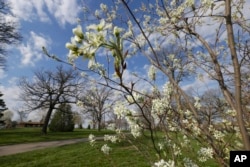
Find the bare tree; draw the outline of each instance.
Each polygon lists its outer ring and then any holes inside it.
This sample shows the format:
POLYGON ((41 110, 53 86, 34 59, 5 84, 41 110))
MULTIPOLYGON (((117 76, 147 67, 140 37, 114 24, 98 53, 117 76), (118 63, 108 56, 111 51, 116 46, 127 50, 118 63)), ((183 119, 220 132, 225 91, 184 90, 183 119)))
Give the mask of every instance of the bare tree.
POLYGON ((73 115, 73 119, 75 124, 78 125, 78 128, 82 128, 82 125, 84 122, 81 114, 77 112, 74 112, 73 115))
POLYGON ((208 126, 217 122, 221 122, 222 118, 223 120, 223 115, 226 111, 228 108, 228 106, 225 100, 221 94, 220 90, 216 89, 210 89, 206 91, 205 91, 201 97, 201 102, 202 106, 201 109, 198 113, 201 119, 201 121, 204 125, 208 126))
POLYGON ((3 0, 0 0, 0 67, 4 68, 5 64, 6 48, 8 45, 15 44, 20 41, 22 37, 18 31, 17 26, 18 28, 17 23, 12 20, 8 20, 7 21, 6 16, 11 14, 10 10, 10 6, 7 1, 3 0))
POLYGON ((96 123, 99 131, 100 131, 102 127, 102 123, 106 123, 104 122, 103 122, 105 118, 104 119, 105 114, 111 111, 111 108, 114 102, 113 98, 112 100, 113 92, 113 91, 107 87, 94 85, 96 86, 92 87, 91 88, 86 90, 79 100, 82 101, 79 103, 82 103, 83 113, 87 114, 92 120, 94 128, 96 127, 96 123))
POLYGON ((14 111, 17 111, 15 112, 19 115, 19 119, 21 123, 22 122, 27 119, 28 115, 29 115, 30 111, 25 109, 26 108, 22 108, 19 106, 17 107, 16 108, 15 106, 14 111))
POLYGON ((62 66, 58 66, 54 72, 48 71, 39 71, 35 72, 34 81, 31 82, 24 78, 20 80, 20 87, 22 91, 21 96, 20 96, 30 110, 34 110, 38 109, 43 108, 47 109, 47 113, 45 117, 44 124, 42 131, 43 134, 46 134, 49 121, 53 110, 56 109, 57 104, 68 103, 75 103, 75 98, 77 97, 79 88, 81 87, 80 76, 72 69, 65 71, 62 66))

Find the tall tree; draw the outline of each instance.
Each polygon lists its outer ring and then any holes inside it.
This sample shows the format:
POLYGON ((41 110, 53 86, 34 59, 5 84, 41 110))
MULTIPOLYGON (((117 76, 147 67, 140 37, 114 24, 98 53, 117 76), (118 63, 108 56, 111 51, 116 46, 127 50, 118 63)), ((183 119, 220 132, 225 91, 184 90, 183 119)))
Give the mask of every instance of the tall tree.
POLYGON ((64 70, 62 66, 58 66, 55 71, 39 71, 35 72, 35 77, 34 81, 29 81, 25 78, 21 79, 19 84, 22 91, 21 96, 20 96, 30 110, 35 110, 41 108, 48 109, 45 117, 44 124, 42 129, 42 133, 46 135, 48 125, 52 112, 58 104, 69 103, 75 103, 75 99, 77 96, 81 85, 81 79, 80 75, 72 69, 68 70, 64 70))
POLYGON ((20 41, 22 37, 18 31, 17 24, 15 21, 6 19, 7 16, 11 15, 10 8, 8 1, 2 0, 0 0, 0 66, 2 69, 5 65, 5 59, 7 51, 6 52, 6 47, 10 45, 15 44, 20 41))
POLYGON ((96 123, 99 131, 101 130, 101 126, 103 122, 104 115, 112 110, 111 109, 111 108, 114 102, 114 100, 112 100, 113 93, 112 90, 106 87, 102 86, 94 86, 85 91, 83 96, 81 96, 79 103, 82 107, 83 109, 83 113, 84 113, 91 117, 94 128, 96 127, 96 123))
POLYGON ((74 125, 73 114, 72 109, 70 104, 67 104, 63 103, 65 104, 60 104, 58 108, 53 116, 52 120, 51 121, 49 127, 50 130, 56 132, 69 132, 74 130, 74 125))
POLYGON ((1 117, 3 116, 3 110, 4 112, 7 108, 6 109, 6 105, 4 101, 1 97, 4 95, 0 92, 0 126, 1 124, 4 125, 4 121, 2 119, 1 121, 1 117))

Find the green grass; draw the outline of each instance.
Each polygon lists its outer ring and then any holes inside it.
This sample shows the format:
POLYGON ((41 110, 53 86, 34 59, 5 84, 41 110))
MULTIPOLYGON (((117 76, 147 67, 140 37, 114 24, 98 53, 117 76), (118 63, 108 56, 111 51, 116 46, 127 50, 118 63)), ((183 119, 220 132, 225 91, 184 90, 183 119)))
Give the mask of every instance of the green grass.
MULTIPOLYGON (((151 166, 150 161, 153 162, 157 160, 156 155, 149 139, 142 137, 137 139, 129 138, 137 147, 130 146, 132 145, 125 141, 115 144, 107 143, 113 149, 108 156, 99 151, 104 142, 98 141, 96 148, 91 147, 89 143, 85 142, 53 148, 49 148, 35 151, 0 157, 0 166, 3 167, 40 167, 55 167, 57 166, 62 167, 66 166, 75 167, 97 167, 108 167, 112 166, 125 167, 142 167, 151 166), (139 152, 136 147, 140 150, 139 152)), ((40 129, 36 128, 21 128, 23 129, 4 130, 0 130, 0 145, 23 143, 31 142, 46 141, 58 140, 87 137, 91 133, 97 136, 102 136, 103 134, 112 133, 111 131, 104 131, 99 132, 95 130, 77 129, 73 132, 56 132, 58 133, 50 132, 46 136, 40 134, 40 129)), ((182 158, 188 155, 190 157, 197 158, 197 141, 192 140, 190 144, 192 145, 194 151, 182 150, 182 155, 177 160, 182 158)), ((212 159, 203 164, 198 163, 201 166, 217 167, 218 165, 212 159)), ((171 159, 168 148, 166 148, 167 158, 171 159)), ((159 136, 163 137, 160 133, 159 136)))
POLYGON ((101 136, 105 134, 109 134, 114 132, 103 130, 99 132, 96 130, 80 129, 76 129, 72 132, 50 132, 49 131, 47 135, 42 135, 41 132, 41 128, 18 128, 14 129, 10 129, 8 130, 4 129, 0 130, 0 146, 4 145, 17 144, 23 143, 38 142, 45 141, 62 140, 80 138, 84 138, 88 137, 88 135, 92 133, 96 136, 101 136))
POLYGON ((98 142, 96 148, 90 146, 89 143, 81 143, 70 145, 63 146, 55 148, 51 148, 33 151, 25 153, 7 156, 0 157, 0 166, 3 167, 48 167, 109 167, 114 165, 118 167, 128 167, 126 166, 135 167, 145 167, 150 166, 147 160, 141 155, 128 143, 124 142, 117 144, 109 144, 112 148, 111 154, 107 155, 103 154, 100 150, 101 145, 104 143, 98 142))

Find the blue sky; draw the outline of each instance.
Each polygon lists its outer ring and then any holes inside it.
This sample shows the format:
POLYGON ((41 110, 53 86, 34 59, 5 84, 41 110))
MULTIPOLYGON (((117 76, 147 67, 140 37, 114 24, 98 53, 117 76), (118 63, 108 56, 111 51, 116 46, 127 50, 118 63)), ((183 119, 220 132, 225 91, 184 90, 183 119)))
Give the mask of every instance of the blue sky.
MULTIPOLYGON (((72 35, 72 29, 76 27, 77 23, 77 19, 83 17, 82 9, 85 4, 94 11, 97 7, 98 9, 101 2, 105 3, 109 1, 105 1, 101 0, 89 1, 73 0, 7 0, 10 2, 12 9, 12 13, 17 17, 13 18, 12 17, 6 18, 11 20, 13 19, 19 24, 20 32, 23 38, 19 45, 9 47, 9 55, 7 59, 7 69, 5 70, 0 69, 0 91, 5 95, 3 96, 8 108, 12 111, 16 110, 19 105, 18 101, 19 97, 20 89, 17 85, 20 77, 25 77, 32 78, 34 71, 41 69, 53 70, 59 63, 46 57, 42 51, 42 47, 45 46, 49 52, 56 55, 62 59, 67 60, 68 51, 65 47, 66 42, 69 42, 72 35)), ((137 57, 132 61, 130 63, 130 67, 137 68, 141 68, 148 63, 146 59, 141 59, 137 57)), ((14 119, 18 116, 15 114, 14 119)), ((84 62, 82 65, 86 65, 84 62)))
MULTIPOLYGON (((7 70, 0 70, 0 90, 4 95, 3 97, 9 109, 14 111, 18 104, 18 97, 20 90, 17 85, 19 78, 24 76, 31 78, 33 77, 33 72, 39 69, 53 69, 59 64, 56 62, 47 58, 42 51, 42 46, 45 46, 50 52, 59 56, 63 59, 66 59, 67 51, 64 44, 69 40, 72 35, 72 28, 76 27, 77 19, 81 13, 81 2, 76 0, 21 0, 7 0, 10 2, 12 9, 12 13, 17 17, 14 18, 20 27, 20 32, 23 37, 23 39, 19 45, 10 47, 9 50, 9 55, 7 59, 7 70)), ((14 19, 10 17, 9 20, 14 19)))
MULTIPOLYGON (((32 78, 34 71, 41 69, 53 70, 59 63, 46 57, 42 51, 42 47, 45 46, 50 53, 54 54, 64 60, 68 59, 67 58, 68 51, 65 47, 66 42, 69 42, 72 35, 72 29, 76 27, 78 18, 83 18, 83 6, 87 5, 94 13, 95 9, 99 9, 100 3, 112 3, 112 0, 59 0, 6 0, 11 3, 12 9, 12 13, 17 17, 15 18, 10 17, 6 19, 14 19, 19 23, 20 29, 23 39, 20 44, 9 48, 9 56, 7 59, 7 70, 0 70, 0 90, 4 95, 3 97, 9 109, 13 111, 18 107, 19 92, 21 91, 17 84, 20 77, 27 77, 32 78)), ((149 63, 145 57, 136 56, 128 61, 128 71, 143 71, 142 75, 147 75, 145 72, 149 65, 149 63)), ((183 89, 187 89, 192 86, 198 89, 204 87, 210 86, 213 84, 206 75, 203 82, 196 79, 190 80, 183 85, 183 89)), ((141 1, 135 0, 133 6, 136 7, 141 1)), ((205 28, 200 31, 208 32, 212 33, 205 28)), ((87 63, 82 63, 81 66, 86 66, 87 63)), ((166 79, 159 79, 164 83, 166 79)), ((130 77, 127 73, 125 77, 129 78, 130 77)))

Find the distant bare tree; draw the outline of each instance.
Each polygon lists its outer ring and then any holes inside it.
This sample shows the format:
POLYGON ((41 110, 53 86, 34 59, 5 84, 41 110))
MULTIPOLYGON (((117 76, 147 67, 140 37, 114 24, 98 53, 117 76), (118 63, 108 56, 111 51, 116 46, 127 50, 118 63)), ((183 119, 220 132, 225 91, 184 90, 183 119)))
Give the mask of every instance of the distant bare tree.
POLYGON ((75 99, 78 94, 78 91, 81 85, 81 79, 79 75, 75 71, 71 69, 66 71, 60 66, 56 68, 56 71, 39 71, 35 72, 35 77, 34 81, 29 81, 25 78, 21 79, 19 84, 22 91, 21 96, 20 96, 30 110, 34 110, 38 109, 43 108, 47 109, 47 113, 45 117, 44 124, 42 131, 43 135, 47 133, 47 128, 52 112, 58 104, 67 103, 75 103, 75 99))
POLYGON ((101 130, 101 126, 103 122, 104 116, 104 115, 110 111, 112 106, 114 102, 114 100, 112 100, 113 93, 112 90, 107 87, 101 86, 100 87, 94 86, 84 92, 84 94, 79 100, 81 101, 83 110, 83 113, 87 114, 92 120, 94 129, 97 123, 98 129, 99 130, 101 130))
POLYGON ((202 120, 203 124, 207 125, 208 126, 215 123, 216 121, 219 122, 223 117, 223 115, 229 107, 222 95, 219 89, 210 89, 206 91, 205 91, 201 97, 200 99, 201 99, 202 106, 200 112, 198 113, 202 120))

